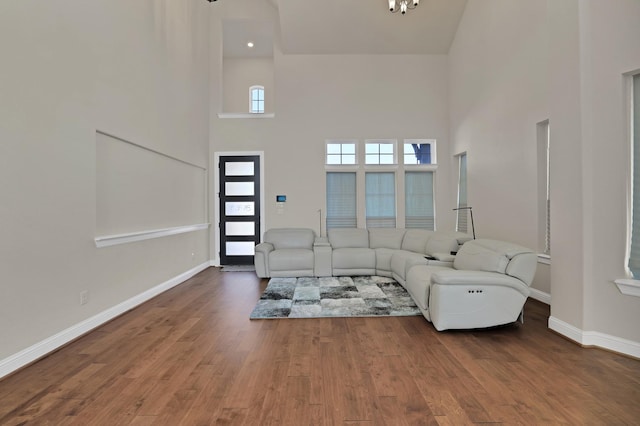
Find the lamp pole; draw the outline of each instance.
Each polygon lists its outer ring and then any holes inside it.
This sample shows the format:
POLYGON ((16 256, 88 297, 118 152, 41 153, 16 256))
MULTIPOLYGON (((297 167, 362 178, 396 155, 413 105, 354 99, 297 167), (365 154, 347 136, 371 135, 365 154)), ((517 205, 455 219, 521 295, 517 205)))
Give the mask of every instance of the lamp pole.
POLYGON ((472 227, 472 231, 473 239, 476 239, 475 233, 474 220, 473 216, 472 207, 468 206, 469 207, 460 207, 452 209, 455 211, 462 210, 469 210, 470 214, 472 227))

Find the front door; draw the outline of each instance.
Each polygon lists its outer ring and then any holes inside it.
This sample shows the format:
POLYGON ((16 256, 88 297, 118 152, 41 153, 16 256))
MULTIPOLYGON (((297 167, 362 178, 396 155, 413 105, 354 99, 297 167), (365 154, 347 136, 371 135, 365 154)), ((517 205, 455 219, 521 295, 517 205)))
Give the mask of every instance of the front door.
POLYGON ((252 265, 254 261, 254 248, 260 241, 260 156, 221 156, 219 165, 220 199, 220 265, 252 265))

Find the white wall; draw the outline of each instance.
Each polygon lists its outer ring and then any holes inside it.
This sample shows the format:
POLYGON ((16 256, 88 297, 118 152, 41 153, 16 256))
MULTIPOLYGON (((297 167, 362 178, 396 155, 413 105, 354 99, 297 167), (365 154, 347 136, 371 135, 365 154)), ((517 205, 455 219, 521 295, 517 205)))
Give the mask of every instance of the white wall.
POLYGON ((640 299, 622 295, 613 284, 613 279, 625 277, 624 267, 627 171, 629 142, 626 128, 623 74, 640 68, 640 25, 640 2, 629 0, 607 2, 574 0, 558 2, 488 0, 469 1, 450 54, 450 115, 453 152, 468 150, 469 199, 473 206, 479 235, 492 235, 537 248, 536 153, 535 123, 549 118, 551 131, 551 328, 585 345, 598 345, 640 357, 640 299))
MULTIPOLYGON (((447 125, 446 56, 333 56, 277 55, 275 59, 276 101, 274 119, 214 119, 211 151, 265 151, 266 227, 305 226, 318 230, 318 209, 325 210, 325 171, 324 160, 325 140, 335 138, 352 138, 362 140, 369 138, 393 138, 401 141, 405 138, 433 138, 437 140, 438 155, 445 159, 449 157, 447 125), (275 194, 287 194, 287 200, 283 215, 276 214, 275 194), (415 79, 398 78, 397 69, 409 69, 425 78, 415 79)), ((438 226, 444 229, 453 229, 453 215, 448 178, 449 164, 445 161, 437 171, 437 204, 438 226)))
MULTIPOLYGON (((559 42, 551 46, 552 58, 566 57, 566 50, 559 48, 570 43, 575 50, 565 64, 572 74, 562 72, 560 62, 550 62, 551 88, 556 89, 567 85, 570 77, 574 88, 569 93, 551 90, 550 101, 553 105, 569 103, 573 108, 570 112, 556 108, 551 112, 551 122, 556 121, 558 129, 572 145, 562 153, 556 168, 562 167, 564 184, 553 197, 568 200, 558 208, 569 207, 569 202, 576 201, 571 211, 582 217, 578 227, 574 225, 576 218, 559 214, 557 222, 552 222, 552 228, 563 229, 563 250, 568 253, 576 248, 574 242, 582 241, 582 250, 577 250, 578 260, 572 256, 552 268, 552 327, 574 326, 585 332, 577 336, 587 344, 615 336, 615 344, 625 346, 624 340, 640 342, 640 329, 636 326, 640 320, 640 298, 622 295, 613 283, 614 278, 625 278, 624 261, 626 242, 626 226, 629 138, 626 115, 628 111, 623 74, 640 69, 640 25, 640 2, 629 0, 602 2, 590 0, 559 5, 550 1, 550 15, 566 16, 572 23, 567 32, 564 22, 555 21, 552 29, 559 42), (578 320, 568 307, 576 302, 573 293, 583 293, 583 314, 578 320), (577 181, 583 182, 579 187, 569 184, 577 181)), ((635 342, 636 356, 640 356, 640 344, 635 342)))
MULTIPOLYGON (((319 232, 318 209, 325 211, 325 169, 324 162, 325 140, 335 138, 353 138, 362 141, 369 138, 393 138, 399 141, 406 138, 432 138, 437 140, 438 158, 449 158, 447 91, 447 61, 445 55, 282 55, 277 39, 274 50, 275 107, 273 119, 222 119, 212 116, 211 152, 230 151, 263 151, 265 160, 266 211, 265 228, 289 226, 309 227, 319 232), (277 214, 275 200, 276 194, 287 194, 284 214, 277 214)), ((455 216, 451 210, 454 206, 449 178, 451 165, 445 161, 439 165, 436 177, 436 205, 437 225, 439 229, 453 229, 455 216)), ((274 20, 278 18, 274 12, 246 6, 245 1, 232 4, 219 3, 216 16, 212 18, 212 28, 221 28, 223 19, 263 19, 271 13, 274 20)), ((221 69, 220 31, 212 31, 212 69, 221 69)), ((212 105, 220 105, 221 92, 215 80, 212 85, 212 105)))
MULTIPOLYGON (((542 252, 545 247, 538 247, 538 233, 544 231, 544 223, 539 229, 537 194, 537 129, 536 124, 548 118, 546 81, 547 45, 546 4, 539 2, 514 2, 507 0, 491 1, 472 1, 468 3, 449 54, 449 88, 452 153, 467 152, 468 202, 473 208, 477 236, 511 241, 542 252)), ((549 283, 543 279, 546 274, 539 274, 532 287, 545 293, 549 293, 549 283)), ((540 265, 540 269, 548 269, 547 265, 540 265)), ((450 177, 455 182, 456 175, 450 177)))
POLYGON ((134 2, 119 0, 86 2, 67 0, 52 2, 27 0, 0 3, 0 117, 0 272, 0 363, 35 345, 183 273, 208 262, 208 230, 100 249, 93 244, 96 236, 96 130, 106 132, 164 154, 206 168, 208 151, 208 36, 207 2, 192 0, 182 2, 143 0, 134 2), (89 302, 81 307, 78 294, 89 290, 89 302))
POLYGON ((542 2, 514 2, 506 0, 484 2, 472 1, 468 3, 449 55, 451 140, 453 153, 467 151, 468 171, 468 200, 473 209, 477 236, 510 240, 537 250, 537 190, 536 123, 548 118, 546 84, 546 10, 542 2))
POLYGON ((249 113, 249 87, 256 85, 260 85, 264 86, 265 92, 265 112, 270 113, 274 112, 275 96, 276 94, 274 86, 274 67, 273 58, 238 58, 228 57, 223 59, 223 93, 224 95, 222 111, 234 113, 249 113))

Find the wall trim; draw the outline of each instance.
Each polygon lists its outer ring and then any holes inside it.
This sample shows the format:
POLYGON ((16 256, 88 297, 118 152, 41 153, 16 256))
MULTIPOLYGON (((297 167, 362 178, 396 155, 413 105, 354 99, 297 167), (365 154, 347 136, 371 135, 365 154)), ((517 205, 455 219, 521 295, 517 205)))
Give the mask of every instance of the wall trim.
POLYGON ((275 117, 275 113, 218 113, 218 118, 223 119, 269 119, 275 117))
POLYGON ((594 331, 584 331, 572 325, 551 316, 548 321, 548 325, 550 329, 572 340, 585 347, 597 347, 640 359, 640 343, 626 339, 594 331))
POLYGON ((72 326, 0 361, 0 379, 32 363, 87 333, 113 319, 166 291, 180 284, 209 267, 209 262, 205 262, 165 282, 145 291, 98 314, 72 326))
POLYGON ((541 302, 546 304, 549 305, 551 304, 551 295, 549 294, 533 288, 530 288, 530 297, 541 302))
POLYGON ((99 248, 128 243, 150 239, 191 232, 208 229, 210 223, 203 223, 201 224, 197 224, 168 228, 120 234, 96 237, 95 242, 96 247, 99 248))
POLYGON ((640 297, 640 280, 632 279, 615 279, 614 282, 618 288, 621 293, 626 295, 640 297))

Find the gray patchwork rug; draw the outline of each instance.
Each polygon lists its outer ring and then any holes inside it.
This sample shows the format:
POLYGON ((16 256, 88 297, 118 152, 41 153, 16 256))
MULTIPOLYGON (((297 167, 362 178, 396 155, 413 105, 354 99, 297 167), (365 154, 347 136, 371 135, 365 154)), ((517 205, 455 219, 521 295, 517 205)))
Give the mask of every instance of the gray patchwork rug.
POLYGON ((412 316, 421 314, 419 309, 404 288, 392 278, 373 276, 357 276, 355 277, 330 277, 272 278, 250 316, 251 319, 296 318, 394 316, 412 316))

